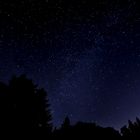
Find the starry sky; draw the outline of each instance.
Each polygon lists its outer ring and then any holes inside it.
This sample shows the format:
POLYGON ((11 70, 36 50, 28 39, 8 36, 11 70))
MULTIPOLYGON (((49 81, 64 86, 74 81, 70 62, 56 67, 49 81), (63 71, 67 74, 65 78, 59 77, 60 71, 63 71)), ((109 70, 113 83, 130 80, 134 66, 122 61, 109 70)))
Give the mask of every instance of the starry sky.
POLYGON ((140 117, 140 31, 140 13, 138 0, 100 0, 96 1, 80 0, 17 0, 11 1, 1 0, 0 3, 0 81, 7 82, 13 74, 19 75, 24 73, 36 83, 47 90, 51 106, 53 117, 53 122, 55 126, 60 126, 64 118, 68 115, 73 123, 78 121, 93 122, 103 126, 112 126, 116 128, 119 128, 125 124, 128 119, 134 120, 136 116, 140 117))

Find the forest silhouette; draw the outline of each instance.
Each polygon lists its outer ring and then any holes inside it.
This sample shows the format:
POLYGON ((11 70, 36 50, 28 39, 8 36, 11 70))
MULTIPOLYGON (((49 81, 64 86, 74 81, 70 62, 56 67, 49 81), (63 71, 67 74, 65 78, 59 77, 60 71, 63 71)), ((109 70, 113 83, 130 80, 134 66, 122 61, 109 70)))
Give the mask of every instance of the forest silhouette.
POLYGON ((32 80, 28 79, 25 75, 18 76, 20 77, 14 76, 12 77, 8 84, 0 82, 0 138, 4 137, 4 139, 23 139, 21 138, 28 139, 38 139, 42 140, 53 139, 73 139, 78 138, 78 139, 82 138, 87 140, 94 139, 116 139, 127 139, 125 138, 140 139, 140 119, 137 117, 135 123, 129 120, 127 125, 122 127, 120 131, 118 131, 111 127, 102 127, 94 123, 78 122, 74 125, 71 125, 68 115, 64 120, 60 128, 55 128, 52 123, 52 118, 49 101, 46 91, 42 88, 38 88, 38 86, 34 84, 32 80))

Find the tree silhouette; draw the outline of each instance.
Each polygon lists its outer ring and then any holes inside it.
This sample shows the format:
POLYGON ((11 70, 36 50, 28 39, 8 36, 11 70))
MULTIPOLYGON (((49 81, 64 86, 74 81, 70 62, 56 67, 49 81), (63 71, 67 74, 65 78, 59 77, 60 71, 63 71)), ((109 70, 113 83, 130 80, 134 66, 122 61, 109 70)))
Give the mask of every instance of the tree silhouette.
MULTIPOLYGON (((51 112, 49 108, 50 107, 48 99, 46 95, 46 93, 44 89, 42 88, 43 89, 38 89, 36 93, 36 97, 37 95, 36 100, 37 98, 36 103, 37 101, 36 106, 37 104, 36 109, 37 109, 36 111, 37 115, 36 113, 37 118, 35 118, 37 122, 38 125, 37 125, 39 128, 41 132, 42 133, 44 132, 44 136, 46 134, 50 134, 52 129, 52 125, 51 121, 52 119, 51 112)), ((43 134, 41 134, 43 136, 44 138, 43 134)))
POLYGON ((1 100, 2 100, 0 105, 1 113, 3 118, 0 120, 4 123, 3 127, 9 128, 9 132, 11 132, 13 136, 16 136, 17 134, 18 133, 25 136, 25 135, 30 133, 31 135, 33 134, 36 138, 36 136, 41 137, 46 134, 51 132, 52 125, 51 122, 51 113, 49 107, 48 99, 47 94, 44 89, 40 89, 29 79, 24 75, 22 75, 18 77, 14 76, 10 81, 8 87, 4 84, 0 84, 0 92, 1 100))
POLYGON ((69 129, 70 127, 70 120, 68 116, 64 119, 64 121, 61 127, 63 128, 61 129, 69 129))
POLYGON ((133 124, 133 122, 129 120, 128 122, 128 126, 125 126, 121 128, 121 132, 124 138, 130 138, 128 137, 135 138, 139 138, 140 140, 140 122, 139 118, 136 118, 136 120, 133 124))

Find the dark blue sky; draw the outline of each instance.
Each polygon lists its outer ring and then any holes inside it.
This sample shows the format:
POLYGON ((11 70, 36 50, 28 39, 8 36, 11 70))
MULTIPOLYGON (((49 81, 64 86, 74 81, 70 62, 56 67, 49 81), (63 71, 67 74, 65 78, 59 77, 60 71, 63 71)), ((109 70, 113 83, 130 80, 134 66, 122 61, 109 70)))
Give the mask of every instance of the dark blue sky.
POLYGON ((36 0, 30 0, 26 1, 22 0, 15 0, 14 2, 0 1, 0 81, 8 81, 13 74, 20 74, 24 73, 42 87, 46 89, 48 93, 51 105, 53 116, 53 121, 56 126, 60 125, 67 114, 73 123, 79 121, 97 122, 99 124, 105 126, 113 126, 118 128, 126 124, 128 119, 134 120, 136 116, 140 117, 140 44, 139 40, 140 36, 139 29, 140 22, 139 3, 135 0, 118 0, 114 1, 110 0, 99 0, 96 2, 92 2, 85 0, 70 1, 62 0, 44 0, 40 1, 36 0))

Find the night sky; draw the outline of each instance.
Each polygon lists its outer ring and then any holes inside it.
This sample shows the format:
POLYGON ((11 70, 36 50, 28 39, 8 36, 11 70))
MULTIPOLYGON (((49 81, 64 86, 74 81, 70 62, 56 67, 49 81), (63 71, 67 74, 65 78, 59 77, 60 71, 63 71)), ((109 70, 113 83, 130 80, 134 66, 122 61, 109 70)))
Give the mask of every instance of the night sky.
POLYGON ((53 122, 55 126, 59 126, 62 122, 64 118, 68 115, 73 123, 78 121, 93 122, 103 126, 111 126, 118 128, 126 124, 128 119, 134 120, 136 116, 140 117, 140 29, 140 13, 138 0, 99 0, 95 1, 81 0, 14 0, 9 2, 5 0, 0 0, 0 81, 7 82, 13 74, 19 75, 24 73, 41 87, 44 87, 48 93, 53 116, 53 122))

